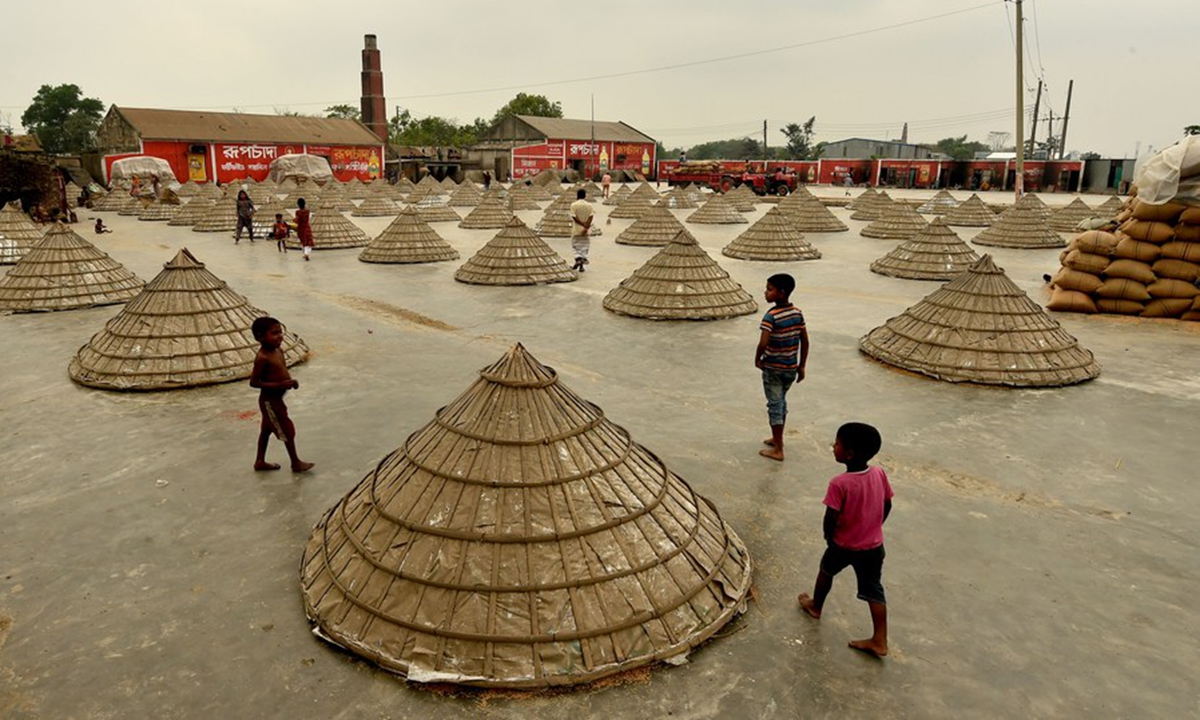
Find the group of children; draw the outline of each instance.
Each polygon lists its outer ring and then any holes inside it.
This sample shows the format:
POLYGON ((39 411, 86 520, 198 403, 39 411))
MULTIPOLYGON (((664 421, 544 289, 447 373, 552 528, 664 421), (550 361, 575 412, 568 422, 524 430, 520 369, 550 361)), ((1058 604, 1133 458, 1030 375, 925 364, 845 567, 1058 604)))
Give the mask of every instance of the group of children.
MULTIPOLYGON (((835 460, 847 469, 830 480, 824 499, 823 534, 826 544, 812 592, 798 595, 798 606, 813 619, 820 619, 835 576, 848 567, 855 571, 858 598, 867 602, 874 630, 869 638, 849 642, 850 647, 880 658, 888 654, 886 597, 881 579, 884 558, 883 525, 891 512, 893 492, 884 469, 868 464, 882 446, 881 434, 871 425, 853 422, 840 426, 831 447, 835 460)), ((771 432, 762 455, 776 461, 784 461, 784 429, 787 413, 786 394, 794 383, 803 381, 810 345, 803 314, 789 299, 797 284, 791 274, 773 274, 766 282, 765 299, 772 304, 761 320, 759 341, 755 353, 755 365, 761 370, 771 432)), ((261 345, 250 378, 251 387, 260 388, 259 405, 262 415, 254 469, 258 471, 278 470, 280 466, 266 461, 266 450, 272 434, 284 442, 294 472, 308 471, 314 465, 299 459, 295 445, 295 430, 282 397, 300 384, 290 376, 281 346, 285 335, 281 322, 269 316, 256 319, 251 330, 261 345)), ((587 231, 591 217, 579 223, 587 231)))
MULTIPOLYGON (((290 224, 283 219, 282 213, 276 213, 269 237, 276 240, 278 251, 287 253, 286 240, 294 230, 300 242, 305 260, 310 260, 314 242, 311 224, 311 213, 306 207, 306 200, 301 197, 298 201, 294 224, 290 224)), ((239 243, 243 227, 248 230, 250 242, 254 242, 253 227, 254 206, 246 191, 241 190, 238 197, 238 223, 235 235, 235 244, 239 243)))

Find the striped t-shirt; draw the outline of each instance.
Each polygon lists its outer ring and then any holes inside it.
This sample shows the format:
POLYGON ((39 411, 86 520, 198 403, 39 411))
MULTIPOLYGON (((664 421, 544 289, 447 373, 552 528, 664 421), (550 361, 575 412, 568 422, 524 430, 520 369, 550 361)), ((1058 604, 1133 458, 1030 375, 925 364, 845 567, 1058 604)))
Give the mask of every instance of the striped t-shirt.
POLYGON ((780 307, 773 307, 766 312, 759 328, 770 333, 767 346, 762 356, 762 367, 768 369, 795 371, 798 367, 798 353, 801 335, 805 328, 803 312, 792 304, 780 307))

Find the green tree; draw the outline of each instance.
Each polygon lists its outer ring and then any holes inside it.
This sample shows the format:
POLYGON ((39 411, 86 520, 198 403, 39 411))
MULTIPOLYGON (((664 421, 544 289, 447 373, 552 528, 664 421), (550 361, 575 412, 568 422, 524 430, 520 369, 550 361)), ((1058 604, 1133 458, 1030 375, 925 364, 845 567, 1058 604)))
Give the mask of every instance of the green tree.
POLYGON ((524 93, 518 93, 513 99, 496 111, 492 119, 493 125, 505 117, 512 115, 527 115, 557 118, 563 118, 561 102, 553 101, 542 95, 532 95, 524 93))
POLYGON ((1193 136, 1200 135, 1200 124, 1193 124, 1184 127, 1184 136, 1193 136))
POLYGON ((701 143, 690 148, 687 150, 688 160, 723 159, 753 159, 762 157, 762 150, 759 141, 747 137, 701 143))
POLYGON ((361 110, 354 106, 347 104, 337 104, 325 108, 324 112, 326 118, 333 118, 357 120, 361 120, 361 110))
POLYGON ((981 142, 968 140, 966 135, 958 137, 950 137, 939 140, 934 147, 941 152, 956 160, 965 160, 973 158, 976 152, 990 149, 988 145, 981 142))
POLYGON ((779 130, 787 139, 785 151, 788 159, 799 160, 815 159, 818 155, 813 143, 815 116, 811 116, 804 124, 790 123, 779 130))
POLYGON ((58 86, 42 85, 30 105, 21 116, 21 124, 36 136, 46 152, 53 154, 82 152, 95 148, 95 136, 105 107, 99 99, 83 97, 81 89, 75 84, 63 84, 58 86))

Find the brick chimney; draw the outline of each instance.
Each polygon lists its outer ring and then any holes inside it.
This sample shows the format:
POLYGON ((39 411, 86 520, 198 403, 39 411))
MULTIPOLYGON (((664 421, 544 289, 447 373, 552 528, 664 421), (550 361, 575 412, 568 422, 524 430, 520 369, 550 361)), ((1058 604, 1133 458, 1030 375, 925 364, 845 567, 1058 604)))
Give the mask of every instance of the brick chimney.
POLYGON ((386 107, 386 100, 384 96, 380 53, 377 47, 375 35, 369 34, 364 36, 364 48, 362 52, 362 88, 361 107, 363 123, 383 141, 387 143, 388 129, 386 107))

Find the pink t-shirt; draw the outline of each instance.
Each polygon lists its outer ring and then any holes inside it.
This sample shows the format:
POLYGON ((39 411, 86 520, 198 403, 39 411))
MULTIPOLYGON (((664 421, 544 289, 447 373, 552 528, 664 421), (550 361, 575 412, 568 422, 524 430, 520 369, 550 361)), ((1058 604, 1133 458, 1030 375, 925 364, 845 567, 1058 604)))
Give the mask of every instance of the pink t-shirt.
POLYGON ((883 544, 884 502, 894 496, 885 472, 879 467, 872 466, 863 471, 842 473, 831 480, 823 504, 839 513, 832 541, 840 547, 851 550, 868 550, 883 544))

